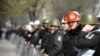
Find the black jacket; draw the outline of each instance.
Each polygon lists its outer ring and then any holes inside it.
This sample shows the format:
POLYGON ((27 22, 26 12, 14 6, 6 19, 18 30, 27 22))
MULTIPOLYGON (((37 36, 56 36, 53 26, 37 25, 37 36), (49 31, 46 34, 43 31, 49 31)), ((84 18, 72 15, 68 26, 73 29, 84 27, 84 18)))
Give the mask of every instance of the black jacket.
POLYGON ((49 33, 49 37, 48 35, 49 39, 48 42, 46 46, 45 51, 49 56, 63 56, 62 49, 63 36, 63 34, 59 31, 57 31, 52 34, 50 35, 49 33))
POLYGON ((40 35, 39 39, 41 39, 41 49, 45 49, 49 39, 49 37, 51 34, 47 29, 43 29, 40 31, 40 35))
POLYGON ((77 50, 73 48, 75 47, 69 43, 71 40, 72 39, 79 34, 82 28, 82 26, 80 24, 76 29, 68 31, 66 31, 66 33, 64 37, 63 44, 63 51, 65 56, 77 56, 77 50))
POLYGON ((30 39, 30 43, 35 45, 39 44, 39 40, 40 34, 40 29, 36 29, 33 33, 30 39))
POLYGON ((73 38, 70 42, 70 44, 71 44, 77 47, 82 49, 87 48, 95 48, 96 46, 96 51, 94 55, 95 56, 100 56, 100 25, 96 25, 94 29, 89 32, 90 33, 80 32, 80 34, 78 36, 73 38), (98 29, 99 29, 99 30, 98 31, 98 29))

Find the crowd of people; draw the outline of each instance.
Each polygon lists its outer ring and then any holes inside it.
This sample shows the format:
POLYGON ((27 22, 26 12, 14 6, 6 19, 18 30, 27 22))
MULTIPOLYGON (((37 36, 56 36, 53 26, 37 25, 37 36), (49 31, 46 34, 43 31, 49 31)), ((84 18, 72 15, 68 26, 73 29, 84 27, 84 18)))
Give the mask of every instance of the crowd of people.
POLYGON ((18 25, 16 29, 11 30, 7 31, 6 35, 6 39, 10 40, 9 39, 9 35, 14 32, 19 35, 23 37, 24 38, 26 42, 25 43, 30 46, 35 47, 41 51, 39 52, 42 52, 41 56, 100 56, 99 51, 100 53, 100 26, 94 13, 90 12, 83 12, 81 16, 80 13, 76 11, 69 11, 67 12, 66 12, 61 20, 60 22, 60 20, 56 18, 52 19, 53 18, 47 18, 45 19, 41 22, 32 22, 32 21, 27 24, 23 25, 18 25))

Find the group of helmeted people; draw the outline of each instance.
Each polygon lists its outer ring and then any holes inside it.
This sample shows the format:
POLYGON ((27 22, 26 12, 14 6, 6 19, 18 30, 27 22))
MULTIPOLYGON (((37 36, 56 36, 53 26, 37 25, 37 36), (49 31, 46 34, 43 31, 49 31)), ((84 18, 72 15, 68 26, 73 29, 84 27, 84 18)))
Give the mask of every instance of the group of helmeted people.
MULTIPOLYGON (((81 14, 79 12, 75 11, 69 11, 67 12, 66 12, 61 20, 61 22, 59 19, 55 18, 51 19, 53 18, 48 18, 44 19, 41 24, 37 26, 34 22, 30 22, 30 23, 24 26, 17 26, 19 27, 15 30, 10 31, 12 32, 15 32, 24 38, 26 42, 25 43, 29 45, 37 48, 41 52, 42 52, 41 56, 100 56, 100 26, 94 13, 90 12, 85 12, 81 13, 83 15, 79 15, 81 14)), ((6 38, 9 39, 9 37, 6 38)))

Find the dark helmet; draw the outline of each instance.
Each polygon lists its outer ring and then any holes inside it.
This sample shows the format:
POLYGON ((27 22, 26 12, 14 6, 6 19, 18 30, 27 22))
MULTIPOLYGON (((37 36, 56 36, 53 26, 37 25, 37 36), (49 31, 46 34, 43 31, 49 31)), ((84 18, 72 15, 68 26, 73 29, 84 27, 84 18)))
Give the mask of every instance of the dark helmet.
POLYGON ((47 18, 43 20, 43 24, 44 24, 46 25, 43 27, 48 28, 50 27, 50 22, 53 20, 49 18, 47 18))
POLYGON ((53 19, 50 23, 50 27, 52 25, 56 26, 60 26, 61 24, 59 20, 60 19, 53 19))
POLYGON ((83 14, 80 21, 81 24, 96 24, 97 22, 97 20, 95 14, 91 12, 92 13, 88 12, 87 12, 83 13, 83 14))
POLYGON ((47 18, 43 20, 43 23, 47 23, 46 24, 50 22, 52 20, 49 18, 47 18))

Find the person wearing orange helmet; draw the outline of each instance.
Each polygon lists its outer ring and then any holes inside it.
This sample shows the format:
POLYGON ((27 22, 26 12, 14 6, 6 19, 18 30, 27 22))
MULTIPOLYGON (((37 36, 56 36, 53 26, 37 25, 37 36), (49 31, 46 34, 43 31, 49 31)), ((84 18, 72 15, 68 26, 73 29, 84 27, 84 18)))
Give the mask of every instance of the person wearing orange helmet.
POLYGON ((79 22, 80 20, 80 14, 76 11, 68 11, 70 12, 66 12, 63 17, 62 22, 62 27, 64 31, 65 29, 66 33, 64 37, 63 44, 63 51, 65 56, 77 56, 77 53, 75 49, 77 48, 72 48, 74 47, 70 45, 69 42, 72 38, 73 36, 77 36, 81 30, 82 28, 79 22))
POLYGON ((68 24, 70 29, 75 29, 79 24, 78 25, 80 18, 80 14, 76 11, 70 11, 66 13, 65 13, 64 17, 63 15, 62 23, 67 23, 68 24))
POLYGON ((78 55, 79 56, 100 56, 100 24, 98 24, 96 16, 92 11, 90 11, 86 12, 88 11, 84 12, 83 13, 81 17, 80 24, 84 25, 84 26, 79 35, 78 36, 73 38, 70 42, 70 44, 80 49, 81 50, 78 55))

